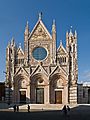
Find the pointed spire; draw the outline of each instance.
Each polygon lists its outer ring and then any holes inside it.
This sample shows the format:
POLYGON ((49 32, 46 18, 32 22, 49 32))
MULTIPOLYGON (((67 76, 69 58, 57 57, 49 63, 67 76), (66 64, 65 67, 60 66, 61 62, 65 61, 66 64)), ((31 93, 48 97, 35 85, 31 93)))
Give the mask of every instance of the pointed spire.
POLYGON ((72 26, 70 26, 70 33, 72 33, 72 26))
POLYGON ((29 28, 29 22, 27 20, 26 27, 27 28, 29 28))
POLYGON ((14 37, 12 37, 11 44, 11 45, 15 45, 14 37))
POLYGON ((55 25, 55 19, 53 19, 53 25, 55 25))
POLYGON ((8 42, 8 46, 10 46, 10 42, 8 42))
POLYGON ((68 31, 67 29, 66 36, 68 36, 68 31))
POLYGON ((67 30, 66 35, 66 39, 68 39, 69 34, 67 30))
POLYGON ((26 35, 29 34, 29 22, 27 21, 25 29, 25 33, 26 35))
POLYGON ((77 33, 75 29, 75 35, 74 33, 75 37, 77 37, 77 33))
POLYGON ((70 31, 69 35, 72 36, 73 35, 72 30, 72 26, 70 26, 70 31))
POLYGON ((55 19, 53 21, 52 28, 52 32, 56 32, 56 28, 55 19))
POLYGON ((60 40, 60 45, 62 45, 62 40, 60 40))
POLYGON ((42 12, 40 12, 39 15, 39 20, 43 19, 42 18, 42 12))
POLYGON ((21 50, 21 43, 19 43, 19 47, 21 50))
POLYGON ((8 42, 7 48, 11 47, 10 46, 10 42, 8 42))

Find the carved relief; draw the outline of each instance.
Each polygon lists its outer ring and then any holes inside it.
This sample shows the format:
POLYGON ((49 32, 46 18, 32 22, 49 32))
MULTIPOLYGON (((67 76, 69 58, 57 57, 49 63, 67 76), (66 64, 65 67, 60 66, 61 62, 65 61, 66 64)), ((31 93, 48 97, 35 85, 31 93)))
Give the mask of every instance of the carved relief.
POLYGON ((27 82, 26 80, 20 80, 19 85, 20 88, 27 88, 28 83, 27 82))
POLYGON ((34 32, 31 38, 33 40, 44 40, 49 39, 49 36, 48 35, 42 26, 41 27, 40 23, 34 32))
POLYGON ((58 54, 66 54, 63 48, 61 46, 58 51, 58 54))
POLYGON ((62 79, 60 79, 58 80, 57 81, 56 85, 59 89, 59 87, 63 86, 63 82, 62 79))
POLYGON ((45 81, 42 79, 38 79, 37 84, 38 82, 38 85, 43 83, 45 81))

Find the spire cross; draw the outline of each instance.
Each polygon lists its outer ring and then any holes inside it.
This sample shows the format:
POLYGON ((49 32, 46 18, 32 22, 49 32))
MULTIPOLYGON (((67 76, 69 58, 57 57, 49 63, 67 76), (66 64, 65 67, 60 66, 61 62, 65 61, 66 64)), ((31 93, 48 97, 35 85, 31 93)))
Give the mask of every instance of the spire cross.
POLYGON ((72 33, 72 26, 70 26, 70 33, 72 33))
POLYGON ((29 23, 28 20, 26 25, 28 26, 29 23))
POLYGON ((42 18, 42 12, 40 12, 39 15, 39 20, 43 19, 42 18))
POLYGON ((62 40, 60 40, 60 45, 62 45, 62 40))
POLYGON ((71 28, 72 30, 72 26, 70 26, 71 28))
POLYGON ((21 48, 21 43, 19 43, 19 48, 21 48))
POLYGON ((53 25, 55 25, 55 19, 53 19, 53 25))

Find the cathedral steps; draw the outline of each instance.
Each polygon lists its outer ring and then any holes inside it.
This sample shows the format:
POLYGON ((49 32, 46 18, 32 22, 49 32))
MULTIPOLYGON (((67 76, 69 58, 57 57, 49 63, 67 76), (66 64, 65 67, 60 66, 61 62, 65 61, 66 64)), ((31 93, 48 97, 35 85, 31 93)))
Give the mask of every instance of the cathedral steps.
MULTIPOLYGON (((62 104, 45 104, 47 105, 43 104, 29 104, 30 105, 30 109, 33 110, 62 110, 64 105, 62 104)), ((24 105, 19 105, 19 109, 24 110, 24 109, 28 109, 28 104, 26 104, 24 105)), ((69 105, 70 107, 71 108, 78 106, 76 105, 78 104, 74 105, 73 104, 69 105)), ((12 107, 8 109, 14 109, 12 107)))

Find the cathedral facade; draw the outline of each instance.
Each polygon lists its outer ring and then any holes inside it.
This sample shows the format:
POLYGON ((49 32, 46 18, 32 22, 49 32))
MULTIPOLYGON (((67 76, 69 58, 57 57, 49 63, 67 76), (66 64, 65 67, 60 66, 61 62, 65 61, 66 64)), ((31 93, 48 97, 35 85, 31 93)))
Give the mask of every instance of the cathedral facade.
POLYGON ((30 33, 28 22, 27 22, 24 34, 24 51, 21 47, 21 44, 17 49, 14 39, 7 45, 6 52, 6 71, 5 92, 5 98, 7 102, 14 103, 21 103, 42 104, 77 104, 77 86, 78 74, 77 53, 77 35, 76 30, 73 34, 72 30, 66 32, 66 47, 63 46, 62 42, 60 42, 60 44, 58 48, 56 48, 57 36, 55 21, 53 21, 52 28, 52 33, 50 34, 43 22, 40 14, 37 22, 32 31, 30 33))

